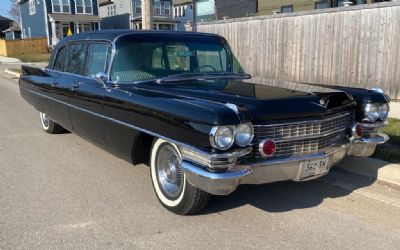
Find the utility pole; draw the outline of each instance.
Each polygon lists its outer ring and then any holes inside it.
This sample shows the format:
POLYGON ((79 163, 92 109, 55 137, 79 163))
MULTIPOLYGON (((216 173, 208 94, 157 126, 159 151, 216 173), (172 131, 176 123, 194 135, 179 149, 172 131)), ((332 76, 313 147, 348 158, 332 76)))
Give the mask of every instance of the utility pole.
POLYGON ((153 0, 142 0, 142 29, 145 30, 152 30, 153 28, 153 0))
POLYGON ((193 15, 192 30, 193 32, 197 32, 197 7, 196 0, 194 0, 192 1, 193 7, 193 15))

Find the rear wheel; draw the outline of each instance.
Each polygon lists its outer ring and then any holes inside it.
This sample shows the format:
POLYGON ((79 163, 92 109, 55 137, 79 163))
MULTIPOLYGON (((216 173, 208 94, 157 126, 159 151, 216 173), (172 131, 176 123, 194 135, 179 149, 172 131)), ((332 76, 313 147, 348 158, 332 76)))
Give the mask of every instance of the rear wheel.
POLYGON ((65 129, 58 124, 53 121, 44 113, 40 112, 40 116, 42 127, 44 131, 50 134, 57 134, 65 132, 65 129))
POLYGON ((182 159, 179 150, 176 145, 165 141, 161 139, 157 139, 154 143, 152 148, 150 161, 151 169, 151 176, 154 189, 157 197, 163 206, 174 213, 183 215, 196 213, 197 212, 206 206, 211 196, 210 194, 193 186, 186 180, 184 172, 181 167, 182 159))

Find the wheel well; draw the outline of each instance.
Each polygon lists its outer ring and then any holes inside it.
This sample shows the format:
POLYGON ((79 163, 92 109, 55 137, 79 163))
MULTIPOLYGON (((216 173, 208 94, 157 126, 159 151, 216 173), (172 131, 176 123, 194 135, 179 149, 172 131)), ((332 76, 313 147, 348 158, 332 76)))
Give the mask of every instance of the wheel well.
POLYGON ((132 149, 132 162, 134 165, 143 164, 149 165, 151 149, 154 139, 154 137, 143 133, 140 133, 134 141, 134 143, 132 149))

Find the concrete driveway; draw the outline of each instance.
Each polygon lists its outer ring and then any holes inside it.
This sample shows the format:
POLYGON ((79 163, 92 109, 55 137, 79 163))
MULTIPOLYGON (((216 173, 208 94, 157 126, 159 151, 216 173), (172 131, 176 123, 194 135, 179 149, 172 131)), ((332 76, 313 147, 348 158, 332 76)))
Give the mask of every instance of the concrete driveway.
POLYGON ((350 249, 397 249, 400 245, 400 208, 362 195, 358 190, 374 189, 379 194, 400 197, 399 189, 363 177, 338 170, 321 179, 303 183, 286 182, 259 186, 244 186, 230 196, 214 198, 206 209, 199 215, 184 217, 171 214, 159 204, 152 190, 148 167, 143 165, 134 166, 111 155, 72 134, 50 135, 42 132, 38 113, 19 96, 17 82, 0 73, 0 249, 215 249, 246 249, 250 248, 309 249, 343 248, 350 249))

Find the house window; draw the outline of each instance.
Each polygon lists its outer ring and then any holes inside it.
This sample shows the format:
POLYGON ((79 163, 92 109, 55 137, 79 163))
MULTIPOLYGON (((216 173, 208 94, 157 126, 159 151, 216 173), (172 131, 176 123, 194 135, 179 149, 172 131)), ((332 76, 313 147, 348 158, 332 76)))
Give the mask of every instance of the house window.
POLYGON ((141 5, 142 7, 142 3, 141 0, 136 0, 135 3, 135 13, 137 14, 141 14, 142 10, 141 5))
POLYGON ((180 9, 181 7, 181 16, 184 17, 185 15, 185 6, 181 6, 180 9))
POLYGON ((112 16, 116 15, 116 6, 114 3, 113 5, 109 5, 107 6, 108 16, 112 16))
POLYGON ((29 0, 29 13, 30 15, 34 15, 36 13, 36 9, 35 2, 34 0, 29 0))
POLYGON ((171 11, 171 6, 170 1, 164 1, 164 14, 166 15, 170 15, 171 11))
POLYGON ((156 0, 154 3, 155 13, 155 15, 161 15, 161 1, 157 0, 159 1, 156 0))
POLYGON ((81 14, 91 14, 93 13, 93 9, 92 2, 91 0, 76 0, 76 13, 81 14))
POLYGON ((327 1, 318 1, 320 2, 315 2, 315 9, 321 9, 330 8, 330 3, 327 1))
POLYGON ((52 0, 52 3, 53 13, 70 13, 70 1, 68 0, 52 0))
POLYGON ((293 5, 288 5, 284 6, 281 6, 281 13, 289 13, 293 12, 293 5))

